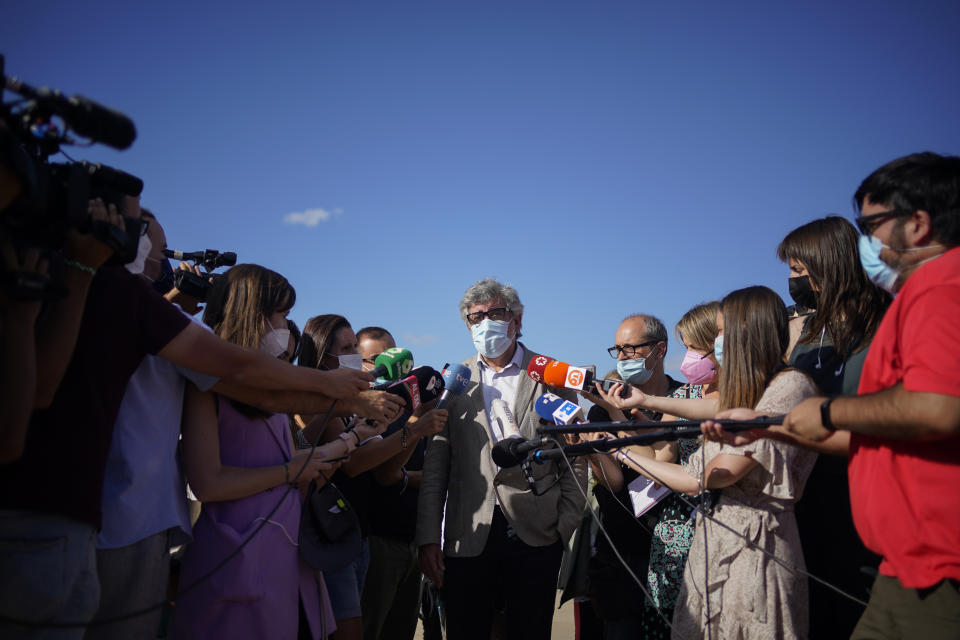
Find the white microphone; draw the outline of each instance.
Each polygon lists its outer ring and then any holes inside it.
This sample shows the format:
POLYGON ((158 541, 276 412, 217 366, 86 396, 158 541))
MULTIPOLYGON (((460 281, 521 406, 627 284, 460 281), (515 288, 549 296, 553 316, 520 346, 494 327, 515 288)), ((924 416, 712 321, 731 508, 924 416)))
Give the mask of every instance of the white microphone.
POLYGON ((506 402, 500 398, 494 398, 491 403, 491 422, 498 427, 503 438, 520 437, 519 425, 506 402))

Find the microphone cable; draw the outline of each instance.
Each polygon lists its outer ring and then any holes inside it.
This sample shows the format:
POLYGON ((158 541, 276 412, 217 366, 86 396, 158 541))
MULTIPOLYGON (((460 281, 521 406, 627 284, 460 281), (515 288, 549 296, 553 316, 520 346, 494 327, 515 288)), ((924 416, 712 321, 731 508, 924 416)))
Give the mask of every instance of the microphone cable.
MULTIPOLYGON (((243 542, 209 571, 179 591, 177 598, 190 591, 209 579, 219 571, 242 551, 264 527, 294 489, 295 484, 308 465, 319 442, 320 434, 310 447, 310 453, 287 487, 284 493, 266 516, 262 517, 260 522, 257 526, 243 542)), ((136 618, 175 603, 176 599, 170 600, 164 600, 150 606, 124 614, 118 615, 108 618, 96 619, 85 622, 45 622, 29 621, 0 615, 0 622, 31 628, 84 628, 101 626, 136 618)), ((337 400, 333 399, 330 407, 324 415, 320 429, 321 435, 333 413, 337 400)))

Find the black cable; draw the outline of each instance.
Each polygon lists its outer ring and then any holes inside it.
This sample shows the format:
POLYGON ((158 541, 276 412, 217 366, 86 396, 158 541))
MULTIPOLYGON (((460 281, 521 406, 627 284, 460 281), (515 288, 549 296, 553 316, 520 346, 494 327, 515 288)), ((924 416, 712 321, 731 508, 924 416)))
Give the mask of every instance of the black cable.
MULTIPOLYGON (((653 600, 644 583, 637 577, 635 573, 619 552, 594 509, 588 508, 588 510, 609 544, 617 559, 629 575, 641 590, 648 601, 653 605, 653 600)), ((560 447, 561 454, 572 476, 576 479, 576 474, 569 459, 564 451, 563 447, 560 447)), ((671 623, 658 608, 654 607, 655 612, 665 623, 670 630, 673 631, 673 627, 671 623)), ((586 503, 590 500, 585 491, 579 482, 574 482, 586 503)))
MULTIPOLYGON (((310 453, 305 459, 302 465, 279 500, 261 522, 239 546, 212 569, 189 585, 180 590, 179 597, 209 579, 242 551, 268 522, 272 516, 284 502, 310 461, 319 441, 320 435, 310 448, 310 453)), ((175 604, 176 600, 164 600, 154 605, 121 615, 84 622, 36 622, 17 619, 0 615, 0 622, 32 628, 59 628, 96 627, 123 621, 144 615, 166 606, 175 604)), ((337 401, 334 399, 321 424, 321 433, 332 414, 337 401)))

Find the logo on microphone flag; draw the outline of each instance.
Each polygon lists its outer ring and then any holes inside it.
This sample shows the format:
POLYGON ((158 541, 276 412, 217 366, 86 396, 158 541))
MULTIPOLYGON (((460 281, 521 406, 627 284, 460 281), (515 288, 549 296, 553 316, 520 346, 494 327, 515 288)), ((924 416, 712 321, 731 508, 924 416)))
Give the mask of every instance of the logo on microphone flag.
POLYGON ((553 415, 555 423, 559 425, 569 425, 577 416, 581 408, 575 403, 568 401, 564 401, 564 403, 554 411, 553 415))
POLYGON ((575 367, 571 366, 568 370, 566 378, 566 382, 565 386, 568 388, 583 390, 584 381, 585 381, 587 373, 587 369, 583 367, 575 367))

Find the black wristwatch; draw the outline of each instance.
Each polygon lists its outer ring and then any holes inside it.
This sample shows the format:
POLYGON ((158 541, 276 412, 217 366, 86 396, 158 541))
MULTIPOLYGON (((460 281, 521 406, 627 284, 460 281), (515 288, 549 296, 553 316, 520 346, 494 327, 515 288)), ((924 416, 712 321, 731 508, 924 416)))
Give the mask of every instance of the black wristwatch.
POLYGON ((836 429, 831 420, 830 415, 830 406, 835 397, 830 397, 823 402, 820 407, 821 421, 824 428, 830 431, 835 431, 836 429))

